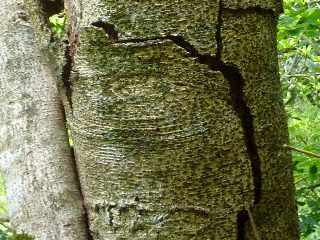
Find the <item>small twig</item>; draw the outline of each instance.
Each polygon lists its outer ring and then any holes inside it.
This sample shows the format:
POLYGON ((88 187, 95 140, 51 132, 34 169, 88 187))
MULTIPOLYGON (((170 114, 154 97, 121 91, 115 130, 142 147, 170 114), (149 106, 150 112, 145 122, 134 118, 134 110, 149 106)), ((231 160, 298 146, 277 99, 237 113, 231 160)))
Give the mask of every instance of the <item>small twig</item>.
POLYGON ((305 181, 309 178, 306 177, 303 177, 299 179, 297 178, 299 177, 296 177, 297 181, 296 179, 295 184, 297 184, 303 181, 305 181))
MULTIPOLYGON (((310 77, 310 75, 304 74, 284 74, 286 75, 282 75, 282 77, 310 77)), ((314 76, 320 76, 320 73, 310 73, 314 76)))
MULTIPOLYGON (((319 187, 320 187, 320 183, 316 183, 318 184, 315 184, 299 188, 299 190, 303 190, 308 189, 306 190, 311 190, 311 191, 319 187)), ((295 184, 299 183, 298 180, 295 184)), ((302 180, 306 180, 306 178, 305 178, 302 180)))
POLYGON ((311 152, 301 149, 288 145, 284 144, 286 145, 282 145, 286 148, 293 151, 299 152, 312 157, 319 158, 320 158, 320 154, 318 154, 311 152))
POLYGON ((249 207, 247 210, 250 222, 253 232, 254 236, 256 240, 261 240, 261 238, 257 229, 257 226, 256 226, 254 218, 250 209, 249 207))

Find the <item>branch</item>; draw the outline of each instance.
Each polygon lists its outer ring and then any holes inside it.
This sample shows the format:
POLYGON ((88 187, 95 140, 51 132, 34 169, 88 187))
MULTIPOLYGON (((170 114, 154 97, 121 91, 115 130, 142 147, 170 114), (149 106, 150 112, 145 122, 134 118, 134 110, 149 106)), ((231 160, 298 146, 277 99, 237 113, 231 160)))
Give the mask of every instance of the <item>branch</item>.
POLYGON ((294 151, 302 153, 308 156, 314 157, 316 158, 320 158, 320 154, 318 154, 311 152, 301 149, 288 145, 284 144, 286 145, 282 145, 286 148, 292 151, 294 151))
POLYGON ((254 236, 256 240, 261 240, 260 234, 259 234, 255 221, 251 211, 249 207, 248 209, 247 209, 250 222, 253 232, 254 236))
POLYGON ((284 77, 305 77, 316 76, 320 76, 320 73, 310 73, 309 75, 307 74, 288 74, 281 76, 284 77))

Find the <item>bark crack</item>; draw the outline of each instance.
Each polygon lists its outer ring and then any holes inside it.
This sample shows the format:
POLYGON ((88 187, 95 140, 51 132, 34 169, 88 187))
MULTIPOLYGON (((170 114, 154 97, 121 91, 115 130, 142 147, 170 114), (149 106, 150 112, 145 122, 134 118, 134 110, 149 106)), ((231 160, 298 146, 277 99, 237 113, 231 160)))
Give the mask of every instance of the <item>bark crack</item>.
POLYGON ((228 80, 230 87, 230 96, 231 94, 233 108, 241 121, 242 127, 244 132, 245 140, 247 151, 251 164, 254 186, 254 204, 258 204, 260 200, 261 196, 261 165, 254 134, 254 124, 253 122, 254 118, 249 107, 246 102, 244 88, 245 83, 240 71, 237 66, 230 64, 225 64, 222 60, 223 42, 221 33, 223 25, 223 9, 224 11, 222 0, 220 0, 219 12, 218 17, 218 23, 216 35, 217 49, 216 55, 217 59, 217 63, 216 64, 224 76, 228 80))
POLYGON ((88 210, 85 204, 85 201, 83 191, 82 191, 80 179, 79 172, 76 160, 74 148, 71 145, 70 148, 72 156, 71 155, 73 162, 73 169, 75 169, 75 173, 76 179, 79 185, 79 189, 80 195, 82 201, 82 205, 84 214, 83 219, 84 217, 85 221, 87 236, 88 240, 93 240, 93 236, 92 238, 89 222, 89 215, 88 210))
POLYGON ((245 8, 241 7, 229 8, 223 7, 223 3, 221 0, 220 10, 223 11, 227 11, 236 13, 238 15, 251 13, 264 14, 262 15, 270 14, 277 17, 278 13, 282 13, 282 9, 281 7, 279 12, 270 8, 264 8, 260 6, 250 6, 245 8))
POLYGON ((246 238, 246 223, 247 223, 249 219, 249 215, 247 210, 243 210, 239 212, 237 216, 237 240, 245 240, 246 238))
POLYGON ((65 60, 65 64, 63 65, 62 74, 62 79, 64 87, 65 95, 67 99, 71 112, 73 107, 72 104, 72 84, 70 78, 73 65, 73 56, 71 56, 70 52, 70 48, 68 45, 65 50, 65 56, 64 54, 65 60))
MULTIPOLYGON (((93 237, 92 237, 89 225, 89 218, 88 211, 85 204, 84 197, 81 186, 80 181, 79 173, 75 155, 74 147, 69 144, 70 153, 71 155, 71 159, 72 169, 74 169, 75 179, 78 185, 79 192, 81 201, 82 201, 83 217, 86 228, 87 235, 87 239, 89 240, 93 240, 93 237)), ((65 125, 66 133, 68 133, 68 125, 67 120, 66 113, 67 112, 63 111, 63 116, 65 125)), ((67 137, 70 138, 69 134, 67 134, 67 137)), ((64 108, 64 106, 62 103, 62 107, 64 108)))
POLYGON ((118 41, 119 38, 118 37, 119 34, 115 27, 115 25, 109 23, 101 20, 97 21, 90 24, 96 27, 101 28, 106 32, 106 33, 109 37, 110 41, 114 42, 118 41))
POLYGON ((115 206, 109 205, 107 209, 109 220, 109 225, 112 226, 114 225, 114 218, 112 210, 114 207, 115 206))

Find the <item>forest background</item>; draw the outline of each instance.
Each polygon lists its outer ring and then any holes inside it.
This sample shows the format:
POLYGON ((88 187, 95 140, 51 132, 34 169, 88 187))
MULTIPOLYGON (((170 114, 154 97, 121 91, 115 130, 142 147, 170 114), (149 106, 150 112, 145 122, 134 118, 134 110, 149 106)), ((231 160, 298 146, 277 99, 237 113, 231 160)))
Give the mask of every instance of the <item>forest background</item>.
MULTIPOLYGON (((281 80, 283 88, 283 96, 288 116, 290 139, 291 146, 311 152, 320 154, 320 41, 320 0, 284 0, 284 13, 280 16, 278 28, 278 44, 279 66, 281 80)), ((293 151, 294 170, 296 189, 296 199, 298 204, 301 240, 320 240, 320 158, 314 157, 310 157, 297 151, 293 151)), ((6 213, 7 203, 3 181, 0 178, 0 240, 23 240, 23 236, 16 235, 7 221, 6 213)), ((55 34, 63 34, 63 22, 59 16, 51 17, 52 29, 55 34)))

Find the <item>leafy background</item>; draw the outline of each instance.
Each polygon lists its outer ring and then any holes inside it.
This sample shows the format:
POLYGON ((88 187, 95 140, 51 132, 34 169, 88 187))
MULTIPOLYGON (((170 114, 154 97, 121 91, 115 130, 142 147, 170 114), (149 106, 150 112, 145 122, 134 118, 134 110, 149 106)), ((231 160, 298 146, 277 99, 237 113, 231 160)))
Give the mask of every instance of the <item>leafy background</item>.
MULTIPOLYGON (((279 18, 278 33, 278 42, 279 64, 285 104, 288 115, 290 137, 291 145, 303 149, 320 154, 320 116, 319 112, 320 104, 320 0, 284 0, 284 5, 285 13, 279 18)), ((293 152, 294 170, 296 189, 296 198, 298 204, 301 240, 320 240, 320 159, 309 157, 297 152, 293 152)), ((0 222, 0 240, 23 240, 28 238, 22 235, 16 235, 7 222, 0 222)), ((52 26, 52 30, 55 37, 61 37, 64 33, 64 27, 65 21, 63 13, 51 17, 50 22, 52 26)), ((0 216, 6 216, 6 205, 4 185, 0 180, 0 216)))
MULTIPOLYGON (((280 18, 278 28, 278 48, 281 78, 283 88, 285 104, 289 119, 290 145, 320 154, 320 116, 319 112, 320 104, 320 0, 284 0, 285 13, 280 18)), ((299 212, 300 230, 301 240, 320 240, 320 180, 319 176, 320 164, 320 159, 309 157, 297 152, 293 152, 294 170, 296 189, 296 196, 299 212)))

